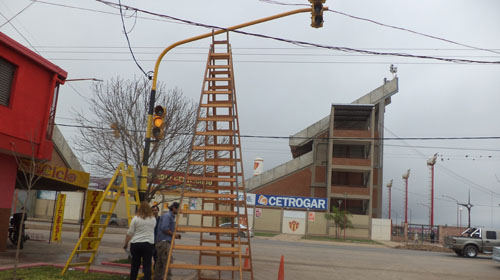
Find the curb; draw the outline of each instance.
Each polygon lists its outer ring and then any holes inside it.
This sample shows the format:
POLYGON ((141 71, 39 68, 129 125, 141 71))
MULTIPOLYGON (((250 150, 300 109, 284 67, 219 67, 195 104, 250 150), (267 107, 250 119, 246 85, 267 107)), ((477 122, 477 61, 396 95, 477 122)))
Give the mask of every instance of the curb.
MULTIPOLYGON (((46 266, 51 266, 57 268, 64 268, 65 265, 61 264, 41 263, 33 263, 31 264, 22 264, 17 266, 18 269, 23 269, 35 267, 46 266)), ((91 268, 88 272, 97 273, 109 274, 122 275, 129 275, 129 272, 121 271, 116 271, 101 269, 91 268)), ((0 271, 10 270, 15 269, 13 265, 9 266, 6 266, 0 267, 0 271)), ((76 267, 75 266, 74 270, 84 271, 85 269, 86 268, 76 267)))

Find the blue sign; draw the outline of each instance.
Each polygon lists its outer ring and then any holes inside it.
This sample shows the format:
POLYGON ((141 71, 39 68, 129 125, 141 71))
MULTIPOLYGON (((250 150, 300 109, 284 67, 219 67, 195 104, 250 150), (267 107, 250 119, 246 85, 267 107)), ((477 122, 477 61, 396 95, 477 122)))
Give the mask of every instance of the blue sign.
POLYGON ((311 209, 320 210, 327 210, 327 202, 326 198, 317 198, 303 197, 283 196, 279 196, 256 194, 256 206, 266 206, 275 207, 292 208, 311 209))

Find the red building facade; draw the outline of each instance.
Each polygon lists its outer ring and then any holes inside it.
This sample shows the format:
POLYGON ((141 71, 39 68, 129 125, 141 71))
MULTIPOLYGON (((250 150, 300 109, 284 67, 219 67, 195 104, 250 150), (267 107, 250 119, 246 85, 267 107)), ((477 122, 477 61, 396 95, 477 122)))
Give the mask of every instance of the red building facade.
POLYGON ((0 235, 5 237, 0 237, 0 251, 4 250, 8 224, 18 169, 16 158, 25 158, 45 161, 51 159, 53 147, 52 136, 59 85, 63 84, 67 76, 67 72, 0 32, 0 179, 0 227, 0 235))

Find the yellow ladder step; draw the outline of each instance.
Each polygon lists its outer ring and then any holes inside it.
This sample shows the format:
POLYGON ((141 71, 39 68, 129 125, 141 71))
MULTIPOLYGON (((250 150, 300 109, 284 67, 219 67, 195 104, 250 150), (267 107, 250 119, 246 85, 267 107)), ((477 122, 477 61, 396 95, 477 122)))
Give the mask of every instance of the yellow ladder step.
POLYGON ((240 267, 238 266, 225 266, 207 265, 191 264, 171 263, 169 267, 173 269, 183 269, 204 270, 225 271, 239 271, 240 267))
POLYGON ((200 251, 209 251, 228 252, 238 252, 241 250, 237 247, 231 247, 211 246, 207 246, 187 245, 182 245, 174 244, 174 249, 181 250, 200 251))
POLYGON ((94 253, 98 250, 93 249, 95 250, 77 250, 76 253, 94 253))
POLYGON ((105 198, 104 201, 110 202, 114 202, 118 200, 114 198, 105 198))

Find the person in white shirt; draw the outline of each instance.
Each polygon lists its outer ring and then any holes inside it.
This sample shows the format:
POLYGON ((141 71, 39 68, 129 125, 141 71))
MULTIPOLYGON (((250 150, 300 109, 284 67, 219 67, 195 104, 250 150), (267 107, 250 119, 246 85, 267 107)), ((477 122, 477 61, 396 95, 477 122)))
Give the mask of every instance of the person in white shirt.
POLYGON ((132 256, 132 260, 130 276, 130 280, 136 280, 141 263, 141 258, 144 272, 144 280, 151 280, 152 257, 154 245, 154 230, 156 223, 156 219, 147 201, 142 201, 136 214, 131 221, 125 240, 124 249, 126 249, 130 241, 130 251, 132 256))

